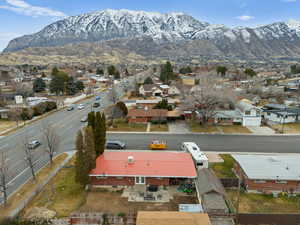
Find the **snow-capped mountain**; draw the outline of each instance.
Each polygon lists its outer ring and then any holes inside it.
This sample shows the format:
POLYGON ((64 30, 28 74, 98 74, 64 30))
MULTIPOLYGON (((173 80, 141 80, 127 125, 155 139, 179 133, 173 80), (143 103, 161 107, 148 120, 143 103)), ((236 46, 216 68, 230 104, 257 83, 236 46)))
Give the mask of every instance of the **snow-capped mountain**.
POLYGON ((185 43, 189 43, 194 40, 203 41, 212 45, 225 55, 245 56, 249 57, 270 56, 300 56, 300 22, 293 20, 286 22, 280 22, 254 28, 240 27, 234 28, 230 28, 223 25, 216 25, 205 22, 201 22, 190 16, 182 13, 169 13, 165 14, 140 11, 118 10, 111 10, 107 10, 74 16, 61 20, 49 25, 37 33, 31 35, 27 35, 12 40, 4 51, 6 52, 19 50, 30 47, 39 47, 58 46, 83 42, 94 42, 120 39, 151 38, 156 45, 160 44, 185 43))

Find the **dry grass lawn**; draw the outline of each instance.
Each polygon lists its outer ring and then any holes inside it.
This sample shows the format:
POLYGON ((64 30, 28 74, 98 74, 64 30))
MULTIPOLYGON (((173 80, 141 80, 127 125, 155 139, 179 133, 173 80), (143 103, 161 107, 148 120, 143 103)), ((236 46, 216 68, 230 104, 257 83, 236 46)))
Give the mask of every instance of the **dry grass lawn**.
POLYGON ((70 213, 78 209, 85 201, 86 197, 86 193, 83 187, 75 182, 75 170, 74 166, 75 160, 74 156, 69 163, 63 168, 57 174, 33 200, 24 211, 24 216, 28 212, 34 207, 45 207, 56 212, 58 217, 64 217, 69 216, 70 213))
POLYGON ((236 177, 232 169, 233 169, 235 161, 234 160, 231 155, 227 154, 220 154, 220 156, 223 160, 223 162, 219 163, 212 163, 211 166, 212 169, 215 173, 217 177, 222 178, 232 178, 236 177))
POLYGON ((190 129, 192 132, 203 133, 220 133, 220 132, 216 126, 211 125, 203 126, 198 123, 194 121, 190 121, 189 123, 190 129))
POLYGON ((108 131, 118 131, 135 132, 145 132, 147 128, 147 124, 143 124, 127 123, 126 121, 120 120, 116 120, 115 122, 114 120, 113 126, 108 128, 108 131))
POLYGON ((68 155, 64 153, 55 158, 52 166, 51 168, 49 164, 41 170, 40 171, 37 175, 37 179, 35 183, 33 180, 28 181, 20 190, 9 198, 7 206, 5 209, 1 209, 0 220, 2 215, 4 217, 8 215, 9 215, 10 211, 16 208, 16 206, 20 204, 20 202, 24 200, 32 191, 35 188, 43 181, 45 180, 51 171, 52 171, 60 165, 67 156, 68 155))
POLYGON ((148 211, 178 211, 178 204, 184 204, 182 203, 191 204, 197 204, 197 199, 192 196, 174 196, 174 198, 171 202, 167 203, 160 203, 138 202, 128 202, 127 198, 122 198, 121 193, 117 192, 113 192, 106 190, 101 190, 97 191, 93 191, 88 194, 86 202, 78 211, 85 212, 91 211, 96 212, 116 213, 114 214, 122 213, 127 213, 130 211, 141 211, 139 210, 148 211))
POLYGON ((230 134, 235 133, 239 133, 246 134, 253 133, 250 130, 245 127, 244 127, 240 125, 228 125, 224 126, 218 126, 223 132, 224 133, 228 133, 230 134))
MULTIPOLYGON (((258 194, 246 193, 241 193, 240 198, 240 202, 239 211, 242 213, 300 213, 300 197, 282 197, 274 198, 273 196, 269 195, 258 194)), ((237 205, 235 204, 236 198, 236 191, 230 190, 227 191, 229 197, 234 205, 237 205)))
POLYGON ((159 124, 161 125, 155 124, 151 124, 151 126, 150 131, 153 132, 168 132, 169 130, 168 125, 166 124, 159 124))
POLYGON ((15 127, 17 124, 15 121, 1 120, 0 121, 0 132, 2 132, 8 129, 15 127))
POLYGON ((300 123, 292 123, 290 124, 284 124, 284 126, 280 125, 282 124, 274 125, 273 124, 272 128, 281 132, 282 130, 282 126, 283 128, 283 133, 287 133, 294 134, 300 133, 300 123))

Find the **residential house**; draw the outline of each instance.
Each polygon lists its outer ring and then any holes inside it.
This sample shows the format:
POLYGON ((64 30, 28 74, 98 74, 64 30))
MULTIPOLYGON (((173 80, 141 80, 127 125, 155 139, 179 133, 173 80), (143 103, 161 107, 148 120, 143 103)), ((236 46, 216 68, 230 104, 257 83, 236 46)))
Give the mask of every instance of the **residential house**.
POLYGON ((159 85, 153 84, 143 84, 145 85, 141 85, 139 89, 139 94, 146 97, 155 96, 162 96, 164 95, 164 91, 159 85))
POLYGON ((263 107, 263 117, 267 122, 270 121, 276 123, 281 123, 279 124, 287 123, 291 123, 298 122, 300 118, 300 108, 290 108, 284 105, 278 104, 268 104, 263 107))
POLYGON ((178 96, 182 93, 181 92, 178 87, 174 86, 176 85, 171 85, 168 90, 168 96, 178 96))
POLYGON ((278 193, 283 192, 296 193, 300 193, 300 156, 295 155, 291 156, 287 155, 252 155, 249 154, 245 155, 232 155, 236 162, 235 169, 236 174, 241 178, 244 186, 248 192, 261 193, 278 193))
POLYGON ((163 121, 167 120, 168 110, 160 109, 149 109, 145 108, 147 109, 133 109, 129 110, 128 115, 127 113, 127 118, 130 124, 131 123, 145 123, 153 121, 163 121))
POLYGON ((193 160, 190 154, 183 152, 141 152, 133 151, 135 152, 124 151, 122 152, 105 152, 96 159, 96 168, 90 172, 91 184, 94 187, 109 186, 124 186, 145 185, 168 186, 173 184, 177 184, 181 182, 192 182, 197 176, 197 175, 193 160))
MULTIPOLYGON (((136 107, 139 108, 145 108, 147 107, 149 109, 153 108, 156 105, 163 100, 161 99, 163 98, 158 98, 154 99, 136 100, 136 107)), ((180 104, 180 100, 178 99, 169 99, 168 97, 167 101, 168 99, 168 104, 173 106, 174 107, 178 106, 180 104)))
POLYGON ((260 126, 261 124, 261 110, 257 107, 252 104, 251 103, 244 100, 240 100, 242 101, 239 101, 236 107, 238 109, 242 116, 242 125, 245 126, 260 126))
POLYGON ((139 211, 137 216, 136 225, 211 225, 210 219, 209 218, 207 214, 201 213, 197 213, 169 211, 139 211))
POLYGON ((198 197, 201 201, 204 211, 205 212, 209 214, 225 214, 229 213, 229 210, 226 203, 226 193, 224 188, 221 182, 220 181, 209 169, 204 168, 202 169, 197 171, 198 175, 197 179, 195 181, 196 188, 198 196, 198 197))
POLYGON ((216 124, 225 125, 241 124, 243 120, 241 113, 237 110, 219 110, 215 112, 214 119, 216 124))
POLYGON ((186 76, 180 76, 180 78, 182 82, 183 86, 184 85, 194 86, 196 83, 196 81, 194 77, 186 76))

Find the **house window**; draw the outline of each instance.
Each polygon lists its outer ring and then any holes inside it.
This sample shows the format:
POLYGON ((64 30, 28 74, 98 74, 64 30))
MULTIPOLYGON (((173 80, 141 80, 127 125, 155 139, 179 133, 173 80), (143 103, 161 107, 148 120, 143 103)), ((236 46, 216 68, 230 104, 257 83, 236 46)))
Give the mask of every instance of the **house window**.
POLYGON ((245 115, 251 115, 251 111, 245 111, 245 115))
POLYGON ((261 183, 266 183, 266 181, 264 180, 254 180, 254 183, 260 184, 261 183))
POLYGON ((107 177, 105 177, 97 176, 96 179, 107 179, 107 177))
POLYGON ((287 184, 287 181, 281 180, 276 180, 275 183, 278 184, 287 184))

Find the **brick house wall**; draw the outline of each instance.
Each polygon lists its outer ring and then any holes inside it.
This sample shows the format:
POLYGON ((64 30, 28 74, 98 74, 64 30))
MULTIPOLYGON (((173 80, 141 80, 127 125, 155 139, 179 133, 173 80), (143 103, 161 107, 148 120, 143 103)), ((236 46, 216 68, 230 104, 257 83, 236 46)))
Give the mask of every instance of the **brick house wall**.
POLYGON ((247 190, 249 191, 268 193, 276 191, 279 192, 287 192, 300 193, 300 181, 286 181, 286 183, 280 183, 275 180, 250 180, 237 162, 234 167, 236 174, 240 176, 242 180, 242 181, 246 186, 247 190))
MULTIPOLYGON (((102 186, 100 185, 107 186, 134 186, 135 184, 135 178, 133 177, 119 177, 121 178, 115 177, 111 177, 101 178, 99 179, 94 176, 92 177, 91 178, 91 184, 95 186, 102 186)), ((157 186, 169 185, 169 178, 147 178, 146 176, 146 185, 159 185, 157 186)))

